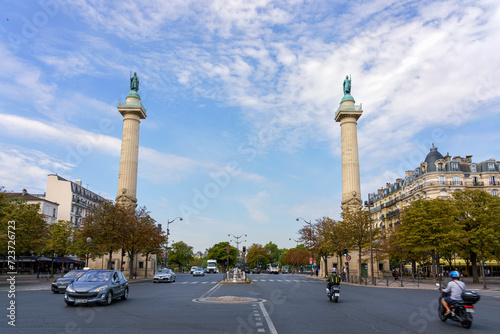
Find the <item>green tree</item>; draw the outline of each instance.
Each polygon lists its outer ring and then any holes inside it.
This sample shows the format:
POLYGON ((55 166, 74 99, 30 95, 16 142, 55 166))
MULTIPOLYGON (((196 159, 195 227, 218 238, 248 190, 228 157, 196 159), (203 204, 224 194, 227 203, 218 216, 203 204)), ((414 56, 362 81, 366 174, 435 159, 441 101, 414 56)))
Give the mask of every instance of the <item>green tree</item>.
MULTIPOLYGON (((217 260, 218 265, 220 266, 227 263, 228 256, 226 250, 227 245, 229 245, 229 242, 219 242, 207 250, 207 259, 212 259, 217 260)), ((229 267, 235 266, 237 262, 237 253, 238 253, 236 248, 230 245, 229 262, 229 267)))
POLYGON ((0 192, 0 238, 1 242, 0 247, 0 254, 8 255, 8 246, 15 246, 15 251, 16 255, 27 255, 32 252, 39 253, 43 250, 49 234, 48 225, 44 219, 43 214, 39 213, 40 209, 40 204, 28 204, 24 201, 17 199, 8 199, 4 193, 0 192), (11 227, 10 231, 15 233, 15 245, 9 240, 9 221, 15 222, 15 232, 11 227))
POLYGON ((169 258, 170 262, 178 264, 180 270, 182 265, 186 265, 191 261, 193 260, 193 247, 189 246, 184 242, 180 241, 173 244, 172 243, 172 248, 170 252, 169 253, 169 258))
MULTIPOLYGON (((340 241, 341 239, 349 249, 356 249, 358 252, 358 272, 361 276, 362 254, 362 250, 370 245, 370 221, 368 213, 360 209, 361 210, 344 210, 342 214, 343 219, 339 224, 340 241)), ((372 229, 372 239, 377 238, 379 231, 378 229, 372 229)))
POLYGON ((284 265, 294 266, 296 270, 300 270, 300 268, 305 268, 306 265, 309 264, 309 252, 305 246, 301 245, 298 245, 303 247, 292 248, 288 250, 284 256, 284 265))
POLYGON ((279 249, 277 245, 271 241, 264 246, 264 247, 269 250, 270 256, 270 262, 273 263, 279 263, 280 258, 281 254, 279 249))
POLYGON ((263 269, 270 261, 271 257, 270 253, 268 249, 259 244, 253 243, 247 250, 247 254, 246 261, 248 266, 252 268, 259 267, 259 265, 261 265, 263 269))
POLYGON ((500 198, 497 196, 493 196, 486 192, 481 190, 467 190, 463 191, 458 191, 453 193, 452 201, 457 211, 457 219, 459 227, 463 233, 461 235, 460 245, 463 253, 468 253, 471 261, 473 279, 473 283, 479 283, 477 264, 478 260, 484 263, 485 260, 494 258, 494 254, 500 250, 500 198))
POLYGON ((149 227, 151 228, 147 228, 147 232, 144 236, 144 245, 142 248, 142 253, 146 260, 145 273, 145 277, 147 277, 147 265, 149 256, 153 254, 163 261, 163 246, 166 242, 166 233, 162 231, 159 231, 158 226, 154 225, 149 227))
POLYGON ((59 221, 50 225, 49 228, 50 233, 47 242, 45 249, 47 251, 51 254, 52 259, 51 266, 51 277, 53 277, 54 269, 53 267, 54 263, 54 255, 57 254, 57 256, 62 258, 62 269, 64 269, 64 259, 66 255, 73 253, 74 249, 73 244, 73 237, 75 233, 75 228, 73 223, 69 221, 59 220, 59 221))
POLYGON ((403 252, 413 254, 424 252, 430 255, 432 262, 431 272, 436 276, 439 270, 439 264, 440 254, 449 251, 449 249, 457 249, 462 237, 456 220, 457 214, 456 208, 451 201, 446 200, 439 198, 434 199, 421 199, 411 202, 411 204, 403 209, 401 215, 401 224, 395 233, 397 244, 401 247, 403 252))
POLYGON ((91 237, 98 253, 105 253, 109 254, 107 269, 111 269, 112 257, 113 253, 123 248, 124 240, 129 239, 129 233, 126 229, 131 226, 131 221, 135 220, 135 211, 117 204, 109 201, 106 201, 91 210, 84 220, 84 224, 85 234, 91 237))

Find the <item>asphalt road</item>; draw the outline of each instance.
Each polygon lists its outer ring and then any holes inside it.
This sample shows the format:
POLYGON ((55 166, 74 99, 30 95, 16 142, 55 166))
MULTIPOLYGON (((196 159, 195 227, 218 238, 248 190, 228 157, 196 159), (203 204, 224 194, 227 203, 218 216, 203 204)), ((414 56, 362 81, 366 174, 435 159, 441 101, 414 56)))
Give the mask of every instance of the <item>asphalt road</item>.
POLYGON ((326 283, 298 275, 250 275, 254 283, 247 285, 220 285, 221 274, 209 274, 203 277, 193 277, 189 275, 179 275, 176 282, 156 284, 144 282, 130 284, 130 295, 127 301, 116 300, 109 306, 85 306, 69 307, 64 303, 62 294, 54 294, 49 290, 25 291, 20 287, 16 294, 16 328, 8 326, 7 291, 0 291, 0 304, 4 314, 0 319, 0 333, 171 333, 306 333, 329 333, 340 331, 347 333, 493 333, 500 329, 500 292, 483 292, 480 302, 476 306, 475 318, 471 329, 465 330, 456 322, 441 322, 437 317, 437 306, 438 292, 431 290, 395 289, 342 285, 339 303, 330 302, 326 296, 325 289, 326 283), (249 298, 247 303, 216 303, 210 302, 228 296, 249 298))

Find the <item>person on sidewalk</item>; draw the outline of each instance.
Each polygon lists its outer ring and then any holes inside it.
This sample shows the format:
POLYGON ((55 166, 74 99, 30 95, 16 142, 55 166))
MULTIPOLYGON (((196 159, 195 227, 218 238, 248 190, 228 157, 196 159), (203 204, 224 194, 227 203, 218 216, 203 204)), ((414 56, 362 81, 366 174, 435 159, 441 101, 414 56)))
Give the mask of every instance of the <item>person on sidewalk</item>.
POLYGON ((450 295, 442 299, 442 303, 446 310, 444 316, 450 315, 451 311, 448 304, 455 304, 463 301, 461 297, 462 292, 466 290, 466 286, 465 283, 459 280, 461 274, 457 271, 452 271, 450 274, 452 281, 449 282, 446 288, 441 291, 451 294, 450 295))

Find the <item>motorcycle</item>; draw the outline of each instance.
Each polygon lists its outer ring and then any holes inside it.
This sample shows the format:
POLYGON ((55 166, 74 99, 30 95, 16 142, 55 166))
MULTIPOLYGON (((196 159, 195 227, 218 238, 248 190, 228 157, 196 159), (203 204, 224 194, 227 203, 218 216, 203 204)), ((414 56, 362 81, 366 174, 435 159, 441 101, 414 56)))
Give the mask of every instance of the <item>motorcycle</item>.
POLYGON ((438 312, 439 319, 444 322, 449 319, 460 323, 462 327, 467 328, 467 329, 471 327, 473 318, 472 314, 475 313, 474 304, 480 299, 480 295, 476 292, 472 290, 465 290, 462 294, 463 303, 449 304, 449 306, 451 313, 445 316, 446 310, 442 303, 442 299, 446 297, 447 293, 443 292, 441 287, 439 283, 435 283, 439 288, 441 295, 439 299, 438 312))
POLYGON ((338 302, 340 295, 340 286, 336 285, 332 285, 330 289, 326 288, 326 292, 328 297, 329 297, 330 301, 338 302))

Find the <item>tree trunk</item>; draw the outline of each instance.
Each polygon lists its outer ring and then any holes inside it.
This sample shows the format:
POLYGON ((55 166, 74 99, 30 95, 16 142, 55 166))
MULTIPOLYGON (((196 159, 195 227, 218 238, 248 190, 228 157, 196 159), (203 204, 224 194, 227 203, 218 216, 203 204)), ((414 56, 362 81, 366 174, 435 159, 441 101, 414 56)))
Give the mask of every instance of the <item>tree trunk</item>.
POLYGON ((412 277, 414 278, 416 277, 415 273, 416 275, 416 263, 414 259, 412 259, 412 277))
POLYGON ((134 253, 133 251, 129 251, 128 253, 129 255, 129 259, 130 263, 129 268, 129 279, 135 278, 134 277, 134 253))
POLYGON ((145 274, 144 278, 147 278, 148 262, 148 259, 149 253, 146 253, 145 260, 145 274))
POLYGON ((112 255, 113 251, 111 249, 109 252, 109 258, 108 262, 107 267, 108 270, 112 269, 111 264, 112 259, 112 255))
POLYGON ((358 246, 358 267, 359 273, 358 271, 358 276, 361 277, 361 270, 362 266, 361 261, 361 250, 362 250, 361 246, 358 246))
POLYGON ((473 280, 474 285, 475 284, 479 284, 479 277, 477 267, 477 255, 475 252, 471 251, 470 254, 471 264, 471 268, 473 280))
POLYGON ((51 272, 50 277, 53 278, 54 276, 53 277, 54 273, 54 258, 55 254, 56 253, 52 252, 51 261, 51 272))

